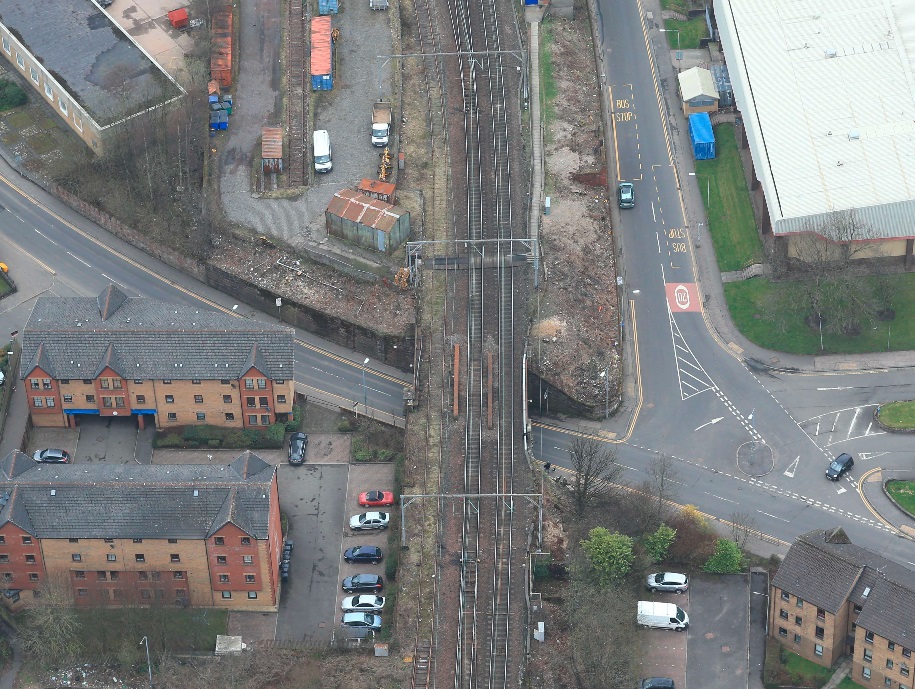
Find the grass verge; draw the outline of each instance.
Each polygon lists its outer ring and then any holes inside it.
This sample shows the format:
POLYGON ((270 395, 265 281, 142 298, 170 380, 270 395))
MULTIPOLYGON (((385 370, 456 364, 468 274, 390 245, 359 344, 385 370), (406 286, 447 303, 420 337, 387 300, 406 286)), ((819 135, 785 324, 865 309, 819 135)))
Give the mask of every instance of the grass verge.
POLYGON ((553 103, 558 94, 558 89, 553 75, 554 69, 552 58, 553 35, 552 30, 552 20, 547 20, 541 23, 540 36, 540 83, 542 106, 542 120, 544 128, 544 136, 548 141, 550 137, 550 128, 555 119, 555 111, 553 103))
POLYGON ((886 489, 899 506, 911 514, 915 515, 915 482, 909 481, 890 481, 886 483, 886 489))
POLYGON ((823 686, 833 674, 833 670, 828 667, 821 666, 786 649, 777 641, 773 639, 766 639, 766 658, 764 672, 764 685, 769 688, 784 686, 819 688, 823 686))
POLYGON ((0 296, 6 295, 8 293, 12 290, 12 286, 0 270, 0 296))
POLYGON ((915 429, 915 402, 894 402, 882 405, 879 409, 878 414, 879 421, 885 425, 893 428, 904 429, 915 429))
POLYGON ((665 19, 664 22, 669 46, 673 50, 699 49, 700 45, 700 39, 707 37, 707 28, 704 16, 699 16, 684 22, 673 19, 665 19))
POLYGON ((719 267, 722 272, 735 271, 762 260, 762 251, 739 154, 733 123, 715 125, 716 159, 695 162, 700 190, 705 203, 713 242, 719 267))
POLYGON ((864 689, 863 685, 860 684, 852 680, 850 677, 846 676, 840 683, 837 687, 837 689, 864 689))

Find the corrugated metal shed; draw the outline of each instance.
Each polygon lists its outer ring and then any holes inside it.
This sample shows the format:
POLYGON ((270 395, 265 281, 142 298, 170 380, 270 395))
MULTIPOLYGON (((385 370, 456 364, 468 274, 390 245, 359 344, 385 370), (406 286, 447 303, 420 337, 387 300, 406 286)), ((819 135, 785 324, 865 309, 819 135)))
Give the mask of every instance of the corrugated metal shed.
POLYGON ((395 184, 374 179, 364 178, 357 187, 357 191, 371 198, 380 200, 387 203, 395 203, 395 184))
POLYGON ((265 172, 282 172, 283 148, 283 130, 279 127, 262 127, 262 164, 265 172))
POLYGON ((214 13, 212 22, 211 77, 218 82, 222 88, 231 88, 232 80, 233 50, 233 17, 231 8, 214 13))
POLYGON ((320 16, 312 18, 311 29, 311 53, 310 70, 312 77, 312 87, 316 90, 330 90, 332 86, 333 56, 333 48, 331 35, 332 25, 330 16, 320 16))
POLYGON ((776 235, 793 232, 833 211, 856 209, 857 216, 870 224, 869 233, 886 239, 912 236, 915 225, 915 86, 912 74, 915 56, 915 0, 860 0, 824 4, 813 0, 742 0, 738 2, 715 1, 715 14, 734 92, 744 123, 746 135, 776 235))
POLYGON ((410 214, 405 209, 371 198, 351 189, 345 189, 335 193, 327 208, 325 215, 328 233, 332 235, 375 250, 391 253, 398 248, 409 235, 410 229, 410 214))

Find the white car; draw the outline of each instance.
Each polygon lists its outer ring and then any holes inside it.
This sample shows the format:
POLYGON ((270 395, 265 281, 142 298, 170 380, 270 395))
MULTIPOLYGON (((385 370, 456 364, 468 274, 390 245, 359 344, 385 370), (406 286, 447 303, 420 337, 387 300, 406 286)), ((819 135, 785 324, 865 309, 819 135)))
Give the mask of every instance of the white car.
POLYGON ((376 631, 380 629, 382 624, 382 617, 370 613, 356 612, 348 612, 343 614, 340 622, 343 627, 370 629, 376 631))
POLYGON ((646 580, 646 589, 655 592, 674 592, 680 595, 688 590, 689 582, 688 576, 684 574, 667 572, 649 574, 646 580))
POLYGON ((349 596, 344 598, 341 605, 342 612, 379 612, 383 609, 386 599, 382 596, 369 595, 365 595, 349 596))
POLYGON ((383 530, 387 528, 389 523, 389 514, 384 512, 369 512, 353 516, 350 520, 349 525, 352 530, 383 530))

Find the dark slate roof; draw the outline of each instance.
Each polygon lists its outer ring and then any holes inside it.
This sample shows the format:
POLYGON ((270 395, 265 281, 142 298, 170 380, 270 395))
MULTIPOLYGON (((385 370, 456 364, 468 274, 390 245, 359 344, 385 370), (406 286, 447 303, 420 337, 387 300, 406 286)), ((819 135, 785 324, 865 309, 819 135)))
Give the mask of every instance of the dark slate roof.
POLYGON ((126 465, 86 464, 48 465, 35 463, 11 477, 7 476, 9 466, 21 468, 22 453, 13 452, 0 462, 4 473, 0 480, 0 525, 12 522, 39 538, 161 538, 204 539, 229 522, 256 538, 265 540, 268 536, 271 489, 275 468, 248 451, 229 465, 126 465))
POLYGON ((0 20, 46 68, 99 126, 105 126, 180 96, 182 91, 157 64, 147 57, 125 32, 92 2, 85 0, 0 0, 0 20))
POLYGON ((24 332, 20 374, 24 378, 38 365, 56 379, 94 378, 107 365, 125 379, 219 380, 239 378, 249 371, 252 361, 268 379, 293 379, 294 333, 292 329, 201 308, 173 304, 142 298, 119 298, 120 290, 109 288, 97 298, 67 297, 38 297, 24 332))
POLYGON ((915 625, 915 573, 875 552, 853 544, 841 529, 827 531, 816 530, 801 535, 790 548, 772 583, 776 586, 835 614, 847 600, 863 607, 856 624, 885 638, 910 648, 915 647, 915 625))
POLYGON ((5 480, 11 479, 17 476, 24 471, 34 467, 35 463, 29 456, 17 450, 11 452, 5 457, 0 460, 0 479, 5 480))

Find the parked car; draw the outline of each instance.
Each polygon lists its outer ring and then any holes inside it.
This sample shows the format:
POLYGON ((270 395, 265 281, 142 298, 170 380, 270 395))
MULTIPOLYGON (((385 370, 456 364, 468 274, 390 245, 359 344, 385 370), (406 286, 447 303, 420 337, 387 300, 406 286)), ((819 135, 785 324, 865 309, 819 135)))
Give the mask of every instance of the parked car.
POLYGON ((382 619, 380 616, 369 613, 359 612, 348 612, 343 614, 341 621, 341 625, 345 627, 373 629, 375 632, 381 628, 382 619))
POLYGON ((383 578, 379 575, 363 573, 347 577, 342 582, 342 589, 348 593, 367 593, 380 592, 383 588, 383 578))
POLYGON ((306 433, 296 432, 290 436, 288 448, 288 460, 291 465, 300 465, 304 463, 305 453, 308 442, 308 437, 306 433))
POLYGON ((49 448, 50 449, 39 450, 34 453, 33 457, 34 461, 44 463, 70 463, 72 459, 70 454, 64 450, 49 448))
POLYGON ((352 516, 349 523, 350 529, 357 530, 384 530, 388 527, 389 521, 389 514, 385 512, 368 512, 352 516))
POLYGON ((370 612, 379 612, 383 609, 385 602, 385 597, 374 595, 357 595, 344 598, 341 604, 341 609, 345 612, 351 611, 370 612))
POLYGON ((643 680, 640 685, 641 689, 674 689, 674 680, 668 678, 653 677, 655 678, 648 678, 643 680))
POLYGON ((649 574, 646 580, 646 588, 653 592, 674 592, 678 594, 684 593, 688 588, 689 579, 687 575, 678 573, 666 572, 649 574))
POLYGON ((629 182, 623 182, 619 184, 618 191, 618 195, 619 207, 622 209, 629 209, 634 208, 635 202, 634 185, 629 182))
POLYGON ((826 476, 828 480, 836 481, 843 475, 849 471, 854 465, 854 461, 851 455, 846 453, 842 453, 831 462, 826 471, 826 476))
POLYGON ((359 494, 359 505, 365 507, 382 507, 393 506, 394 502, 394 496, 392 492, 382 491, 368 491, 359 494))
POLYGON ((382 550, 376 546, 355 546, 344 551, 344 558, 347 562, 354 563, 367 563, 376 564, 380 563, 383 557, 382 550))

